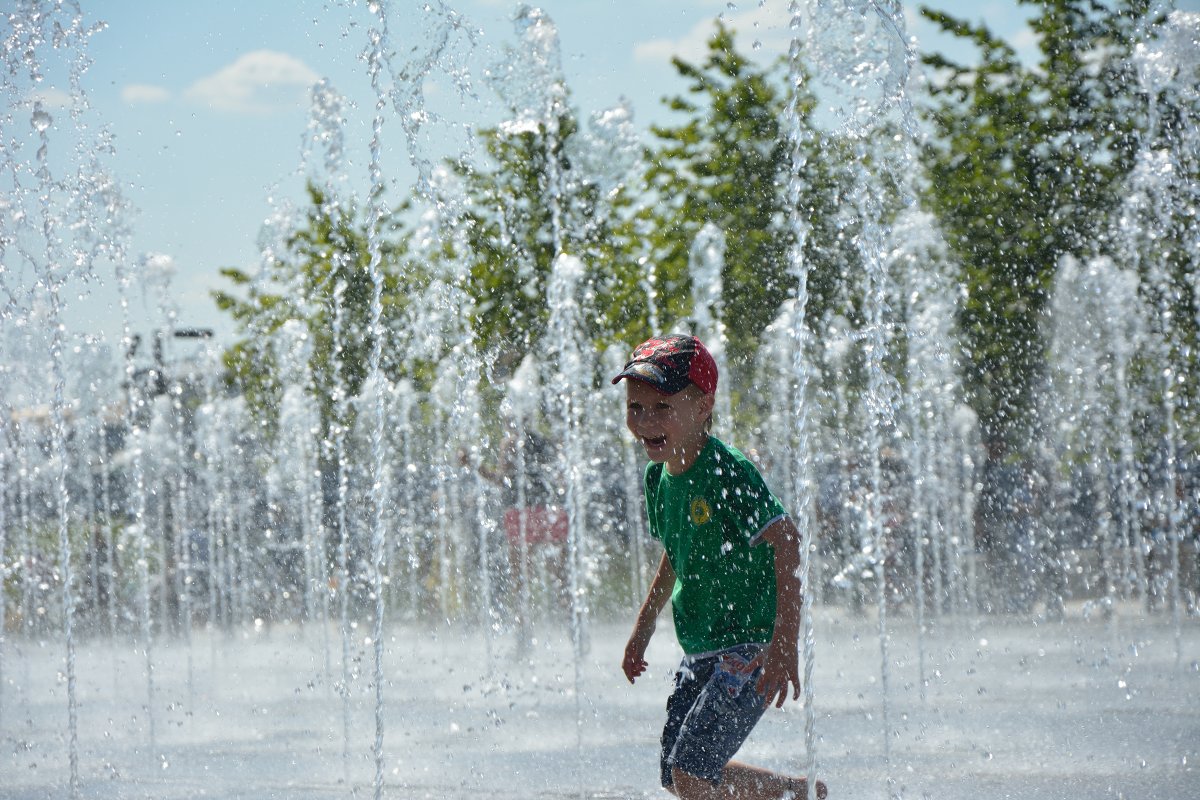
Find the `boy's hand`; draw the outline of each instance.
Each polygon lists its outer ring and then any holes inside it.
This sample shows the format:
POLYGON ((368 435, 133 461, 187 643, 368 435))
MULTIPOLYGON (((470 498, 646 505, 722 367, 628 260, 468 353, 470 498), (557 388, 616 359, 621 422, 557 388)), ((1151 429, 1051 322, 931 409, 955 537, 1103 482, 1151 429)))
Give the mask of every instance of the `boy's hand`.
POLYGON ((635 682, 635 679, 644 673, 648 665, 644 658, 645 651, 650 637, 640 635, 636 630, 626 646, 622 664, 622 669, 627 679, 631 684, 635 682))
POLYGON ((797 646, 778 642, 773 640, 766 650, 750 663, 752 667, 763 666, 763 671, 756 684, 758 692, 764 695, 767 705, 774 704, 777 708, 782 706, 788 698, 788 685, 793 685, 792 700, 796 699, 800 696, 801 681, 799 673, 797 646))
POLYGON ((631 684, 646 670, 648 665, 644 658, 645 652, 656 627, 656 620, 670 597, 676 578, 668 558, 664 552, 642 607, 639 611, 632 633, 625 649, 622 665, 623 672, 631 684))

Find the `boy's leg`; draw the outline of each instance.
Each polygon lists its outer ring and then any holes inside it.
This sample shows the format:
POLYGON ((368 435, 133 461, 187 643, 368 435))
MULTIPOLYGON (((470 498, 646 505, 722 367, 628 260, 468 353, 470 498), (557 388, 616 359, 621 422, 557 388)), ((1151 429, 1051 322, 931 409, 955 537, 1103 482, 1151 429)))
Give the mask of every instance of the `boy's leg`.
POLYGON ((742 645, 693 662, 688 672, 681 671, 677 676, 676 689, 668 703, 668 722, 664 730, 662 757, 663 786, 675 789, 680 798, 728 796, 705 791, 723 783, 725 770, 765 710, 765 698, 755 690, 754 684, 762 668, 747 672, 746 668, 762 650, 761 645, 742 645), (676 775, 683 781, 675 785, 676 775))
MULTIPOLYGON (((808 778, 786 775, 740 762, 729 762, 721 772, 721 781, 719 786, 691 776, 683 776, 685 781, 691 780, 703 784, 713 795, 701 795, 716 798, 736 798, 745 800, 791 798, 805 800, 805 790, 808 786, 808 778)), ((816 794, 809 793, 808 800, 824 800, 829 793, 823 781, 817 781, 816 794)), ((691 795, 679 795, 686 799, 691 795)))
MULTIPOLYGON (((805 779, 781 774, 731 760, 765 710, 765 699, 755 691, 754 684, 762 668, 747 674, 744 669, 761 650, 761 645, 735 647, 717 657, 692 665, 695 672, 692 682, 677 679, 676 691, 668 703, 668 721, 663 740, 663 785, 684 800, 707 800, 713 798, 778 799, 789 796, 804 798, 805 779)), ((825 795, 825 785, 818 783, 815 795, 808 800, 821 800, 825 795)))
MULTIPOLYGON (((717 786, 704 779, 689 775, 678 769, 673 772, 675 794, 683 800, 706 800, 720 798, 724 800, 779 800, 786 797, 801 800, 805 797, 806 778, 786 775, 732 760, 723 768, 721 782, 717 786)), ((810 793, 807 800, 824 800, 827 795, 826 785, 818 780, 815 793, 810 793)))

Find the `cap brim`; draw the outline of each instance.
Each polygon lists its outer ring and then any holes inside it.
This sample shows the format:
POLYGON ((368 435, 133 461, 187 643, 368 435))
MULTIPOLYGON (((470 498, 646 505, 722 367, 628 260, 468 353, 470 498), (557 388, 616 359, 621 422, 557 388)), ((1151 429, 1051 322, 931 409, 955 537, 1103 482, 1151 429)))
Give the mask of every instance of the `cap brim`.
POLYGON ((660 392, 667 395, 673 395, 685 388, 689 381, 685 378, 681 385, 675 385, 660 368, 650 362, 635 362, 630 364, 620 373, 611 380, 614 385, 624 379, 635 380, 648 385, 660 392))

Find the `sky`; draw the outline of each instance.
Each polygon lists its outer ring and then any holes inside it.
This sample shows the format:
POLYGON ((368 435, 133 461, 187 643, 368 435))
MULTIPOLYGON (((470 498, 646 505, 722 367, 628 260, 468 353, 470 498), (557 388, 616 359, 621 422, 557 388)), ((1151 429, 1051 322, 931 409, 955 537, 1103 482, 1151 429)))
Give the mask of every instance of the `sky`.
MULTIPOLYGON (((347 98, 347 179, 363 197, 368 181, 367 144, 375 99, 363 54, 374 19, 365 2, 277 0, 146 3, 142 0, 79 0, 86 22, 106 24, 88 40, 91 65, 82 82, 95 116, 112 131, 116 152, 107 163, 120 184, 131 215, 130 257, 167 256, 174 269, 170 291, 178 306, 178 325, 215 328, 219 339, 233 340, 233 323, 212 304, 211 291, 232 286, 218 271, 228 266, 254 272, 260 263, 259 235, 264 221, 282 203, 301 199, 302 144, 309 119, 309 86, 322 78, 347 98)), ((660 100, 683 89, 669 59, 701 60, 718 15, 739 32, 740 50, 765 62, 786 52, 789 36, 788 0, 754 0, 738 3, 710 0, 547 0, 540 6, 557 28, 570 103, 584 117, 626 101, 639 128, 670 119, 660 100)), ((465 71, 474 94, 464 101, 447 79, 430 83, 428 103, 459 107, 459 116, 425 129, 427 148, 463 146, 469 126, 494 120, 504 107, 483 73, 507 59, 505 48, 514 42, 514 3, 490 0, 390 1, 389 36, 398 53, 426 48, 435 30, 420 12, 421 5, 452 9, 458 22, 445 63, 465 71)), ((71 330, 119 340, 121 326, 115 281, 102 276, 71 309, 66 322, 71 330)), ((1008 0, 973 3, 967 19, 982 22, 1032 57, 1034 40, 1025 22, 1029 10, 1008 0)), ((407 192, 414 179, 400 125, 385 114, 384 163, 393 201, 407 192)), ((921 47, 969 57, 958 44, 939 37, 910 3, 904 7, 907 32, 921 47)), ((155 299, 134 297, 134 329, 153 329, 159 316, 155 299)), ((61 78, 40 90, 48 107, 64 92, 61 78)), ((962 15, 959 3, 932 1, 930 5, 962 15)), ((1200 0, 1184 0, 1176 7, 1198 11, 1200 0)))

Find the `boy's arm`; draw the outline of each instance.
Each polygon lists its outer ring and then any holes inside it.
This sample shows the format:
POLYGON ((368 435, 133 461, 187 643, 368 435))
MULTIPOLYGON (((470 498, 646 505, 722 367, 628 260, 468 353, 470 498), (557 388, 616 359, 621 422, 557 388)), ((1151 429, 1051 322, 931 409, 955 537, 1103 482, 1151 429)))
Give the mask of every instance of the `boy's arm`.
POLYGON ((799 571, 800 562, 799 551, 801 536, 792 521, 785 517, 771 524, 763 533, 762 538, 773 548, 775 557, 776 618, 772 639, 762 657, 763 672, 757 684, 759 692, 766 696, 766 701, 780 708, 788 697, 788 684, 793 686, 792 699, 798 698, 801 686, 798 661, 798 637, 802 599, 799 571))
POLYGON ((638 613, 634 628, 625 649, 622 666, 625 675, 631 684, 646 670, 647 663, 644 659, 644 654, 656 626, 657 618, 670 598, 676 581, 676 576, 668 558, 664 553, 645 600, 638 613))

